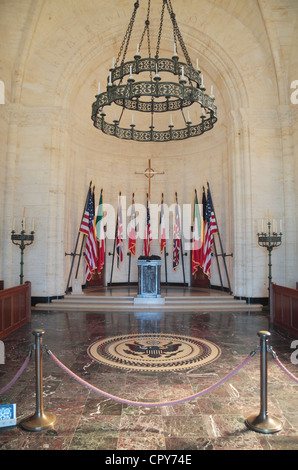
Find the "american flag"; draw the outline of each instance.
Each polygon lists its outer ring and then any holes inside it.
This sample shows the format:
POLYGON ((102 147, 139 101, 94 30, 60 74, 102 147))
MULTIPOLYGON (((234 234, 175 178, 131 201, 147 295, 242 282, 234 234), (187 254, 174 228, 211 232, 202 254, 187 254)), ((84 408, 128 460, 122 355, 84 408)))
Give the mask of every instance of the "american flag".
POLYGON ((117 247, 117 268, 120 268, 120 265, 123 261, 123 233, 122 214, 121 195, 119 195, 118 205, 117 222, 117 239, 116 243, 117 247))
POLYGON ((136 242, 136 216, 135 209, 134 200, 133 200, 131 208, 131 216, 129 236, 129 250, 132 255, 135 256, 136 242))
POLYGON ((210 280, 211 274, 210 270, 211 266, 211 254, 213 242, 213 237, 216 232, 217 234, 217 226, 212 203, 211 196, 210 192, 208 187, 207 192, 206 212, 205 233, 204 256, 204 261, 203 270, 210 280))
POLYGON ((86 204, 83 216, 81 223, 80 229, 79 231, 84 234, 88 236, 89 234, 89 210, 88 206, 90 198, 91 193, 91 189, 89 188, 86 204))
POLYGON ((205 238, 206 218, 206 198, 205 189, 203 186, 202 199, 202 208, 201 227, 201 240, 199 254, 199 263, 201 267, 202 269, 204 265, 204 252, 205 238))
POLYGON ((180 252, 180 227, 179 210, 177 200, 176 198, 175 211, 175 217, 173 231, 173 269, 176 270, 179 264, 180 252))
POLYGON ((85 249, 86 271, 86 279, 89 281, 91 277, 97 266, 97 250, 95 230, 94 211, 94 188, 92 193, 90 187, 89 190, 87 203, 84 214, 81 224, 80 231, 86 235, 87 237, 85 249))
POLYGON ((147 208, 146 225, 145 229, 144 246, 144 255, 146 256, 150 256, 150 244, 152 240, 152 237, 150 219, 149 200, 147 196, 147 208))

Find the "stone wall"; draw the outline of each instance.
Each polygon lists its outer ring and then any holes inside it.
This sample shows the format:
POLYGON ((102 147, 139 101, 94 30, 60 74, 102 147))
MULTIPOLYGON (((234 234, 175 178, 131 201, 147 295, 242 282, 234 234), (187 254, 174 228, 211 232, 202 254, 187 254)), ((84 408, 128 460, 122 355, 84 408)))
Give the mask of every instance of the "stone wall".
MULTIPOLYGON (((152 178, 151 202, 159 205, 162 191, 167 205, 173 204, 176 190, 181 204, 193 204, 194 188, 200 196, 202 187, 209 180, 225 252, 233 254, 233 258, 227 258, 233 293, 238 296, 262 297, 267 295, 267 252, 257 245, 258 220, 266 217, 269 209, 272 219, 283 219, 283 245, 273 252, 273 281, 293 288, 297 280, 297 199, 298 155, 297 107, 291 103, 291 81, 298 79, 297 45, 297 2, 289 0, 239 2, 223 0, 198 2, 194 0, 177 0, 173 4, 179 26, 193 63, 199 58, 207 92, 213 84, 218 110, 218 121, 213 130, 198 138, 179 143, 159 144, 124 142, 102 134, 91 125, 91 107, 99 81, 103 90, 112 59, 117 53, 132 10, 132 2, 127 0, 102 2, 99 10, 97 1, 14 0, 13 4, 5 2, 0 5, 1 39, 5 45, 0 77, 6 85, 6 104, 0 106, 1 178, 1 197, 4 203, 1 207, 1 276, 7 287, 17 284, 19 273, 19 250, 9 241, 13 217, 19 225, 25 207, 28 230, 34 217, 35 242, 25 253, 25 279, 32 281, 32 296, 61 296, 65 290, 71 259, 64 254, 73 251, 90 179, 96 187, 96 203, 103 187, 105 202, 116 207, 119 190, 126 197, 128 208, 134 191, 136 203, 145 204, 148 180, 137 173, 146 170, 149 158, 154 169, 165 173, 152 178)), ((172 55, 172 43, 170 27, 165 23, 161 55, 172 55)), ((124 261, 120 270, 114 269, 114 282, 126 282, 128 265, 126 243, 124 261)), ((171 238, 169 244, 168 281, 183 282, 181 266, 176 273, 170 268, 171 238)), ((131 42, 135 45, 143 27, 137 24, 131 42)), ((152 10, 152 25, 159 15, 159 6, 154 3, 152 10)), ((219 284, 217 269, 213 261, 212 284, 219 284)), ((189 255, 185 259, 186 281, 190 278, 189 255)), ((107 256, 107 276, 109 280, 111 257, 107 256)), ((132 270, 132 280, 136 280, 136 261, 132 270)), ((112 251, 113 240, 107 242, 107 251, 112 251)), ((158 250, 157 242, 153 242, 152 248, 158 250)), ((157 31, 153 29, 154 45, 157 31)), ((141 242, 136 251, 141 254, 141 242)), ((80 273, 83 283, 83 269, 80 273)))

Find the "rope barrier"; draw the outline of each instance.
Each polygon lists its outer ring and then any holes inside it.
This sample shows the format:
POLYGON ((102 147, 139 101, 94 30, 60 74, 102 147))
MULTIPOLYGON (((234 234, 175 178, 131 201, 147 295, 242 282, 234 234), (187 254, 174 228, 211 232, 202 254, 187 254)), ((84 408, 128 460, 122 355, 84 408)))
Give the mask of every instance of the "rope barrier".
MULTIPOLYGON (((165 406, 178 404, 195 399, 213 390, 222 384, 234 375, 249 362, 255 353, 254 351, 236 368, 218 382, 207 388, 195 394, 181 399, 168 402, 139 402, 123 399, 103 391, 87 382, 76 375, 57 359, 57 358, 51 351, 47 349, 47 352, 54 362, 73 378, 86 387, 110 399, 126 404, 151 407, 158 406, 165 406)), ((0 395, 1 395, 11 388, 25 370, 31 358, 31 351, 30 351, 23 364, 17 373, 9 383, 0 390, 0 395)), ((291 373, 282 363, 277 356, 275 352, 271 349, 272 355, 280 369, 286 373, 294 382, 298 383, 298 378, 291 373)))
POLYGON ((42 342, 43 330, 34 330, 33 333, 35 337, 35 345, 31 346, 29 353, 20 369, 11 381, 4 387, 0 391, 0 395, 7 391, 17 380, 26 368, 31 357, 32 350, 35 349, 36 387, 36 412, 32 415, 25 418, 20 424, 24 429, 32 431, 39 431, 51 427, 56 421, 56 416, 52 413, 45 413, 43 409, 42 357, 42 352, 44 349, 52 359, 55 364, 77 381, 84 386, 97 393, 107 398, 124 404, 145 407, 156 407, 169 406, 179 404, 193 400, 217 388, 233 376, 246 365, 250 361, 257 351, 261 351, 260 360, 260 371, 261 385, 260 389, 261 405, 259 414, 254 414, 248 417, 245 422, 249 428, 265 434, 277 432, 282 429, 282 421, 267 413, 267 353, 270 351, 279 367, 293 380, 298 384, 298 378, 293 375, 281 362, 272 348, 268 346, 268 340, 270 333, 266 331, 259 331, 258 335, 260 338, 260 347, 251 352, 244 360, 244 361, 219 381, 195 394, 179 399, 166 402, 139 402, 121 398, 103 391, 89 383, 75 374, 62 363, 46 346, 42 346, 42 342))
POLYGON ((195 399, 203 395, 216 388, 226 381, 234 375, 249 362, 255 353, 254 351, 237 367, 221 380, 215 384, 193 395, 188 396, 184 398, 171 401, 167 402, 138 402, 120 398, 103 391, 92 385, 87 382, 75 374, 57 359, 57 358, 49 349, 47 351, 49 355, 55 363, 73 378, 86 387, 106 397, 118 402, 125 404, 137 406, 152 407, 158 407, 174 405, 178 404, 195 399))
POLYGON ((30 352, 23 364, 17 373, 14 377, 6 386, 1 389, 0 390, 0 395, 6 392, 17 380, 21 375, 26 368, 28 364, 31 357, 31 352, 30 352))
POLYGON ((293 375, 281 362, 278 358, 275 352, 273 350, 272 353, 273 357, 278 365, 291 379, 297 383, 298 383, 298 378, 293 375))

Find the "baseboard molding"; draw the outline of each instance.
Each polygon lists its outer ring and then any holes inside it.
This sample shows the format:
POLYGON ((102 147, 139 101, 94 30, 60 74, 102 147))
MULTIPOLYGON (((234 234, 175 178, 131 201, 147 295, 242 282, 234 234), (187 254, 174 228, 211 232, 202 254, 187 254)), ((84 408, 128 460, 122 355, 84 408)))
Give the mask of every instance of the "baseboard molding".
POLYGON ((244 300, 249 304, 261 304, 264 306, 270 305, 269 304, 269 298, 267 297, 249 297, 239 296, 235 296, 233 297, 237 300, 244 300))
POLYGON ((62 296, 53 296, 49 297, 33 296, 31 298, 31 306, 35 306, 38 303, 51 303, 52 300, 57 299, 63 299, 64 297, 64 295, 60 295, 62 296))
MULTIPOLYGON (((260 297, 256 298, 240 296, 233 296, 234 299, 239 300, 245 300, 247 304, 260 304, 264 306, 268 306, 269 302, 269 299, 264 297, 260 298, 260 297)), ((51 303, 53 299, 54 300, 58 299, 62 299, 66 296, 62 295, 60 296, 42 297, 32 296, 31 299, 31 306, 35 307, 34 306, 39 303, 51 303)), ((182 284, 172 283, 168 283, 167 286, 174 286, 178 287, 185 286, 182 282, 182 284)), ((218 290, 222 290, 220 287, 212 286, 211 285, 210 289, 218 290)), ((114 284, 117 285, 119 284, 114 284)))

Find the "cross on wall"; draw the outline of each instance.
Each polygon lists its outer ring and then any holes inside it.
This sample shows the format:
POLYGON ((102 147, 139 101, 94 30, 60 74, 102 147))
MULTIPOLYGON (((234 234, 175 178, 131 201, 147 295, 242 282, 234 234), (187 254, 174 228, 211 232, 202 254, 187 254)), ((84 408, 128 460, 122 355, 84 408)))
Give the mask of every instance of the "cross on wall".
POLYGON ((149 159, 149 167, 144 171, 146 172, 135 172, 135 174, 140 174, 145 175, 148 179, 148 197, 150 201, 151 189, 151 180, 155 174, 164 174, 164 172, 162 172, 154 171, 151 167, 151 159, 149 159))

